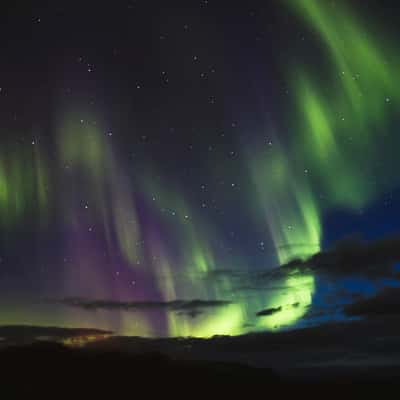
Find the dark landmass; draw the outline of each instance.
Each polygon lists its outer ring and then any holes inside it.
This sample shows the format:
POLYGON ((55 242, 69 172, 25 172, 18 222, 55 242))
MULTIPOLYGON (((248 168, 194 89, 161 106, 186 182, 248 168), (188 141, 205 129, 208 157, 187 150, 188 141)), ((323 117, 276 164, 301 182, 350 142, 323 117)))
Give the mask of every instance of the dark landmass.
POLYGON ((398 382, 392 376, 388 377, 384 373, 374 376, 349 374, 342 371, 331 377, 312 382, 303 379, 281 376, 269 368, 257 368, 234 362, 223 362, 174 359, 160 353, 143 352, 135 355, 128 353, 87 348, 71 349, 57 343, 37 343, 31 345, 7 348, 0 352, 2 367, 1 381, 2 393, 12 398, 23 393, 35 398, 49 397, 54 398, 93 398, 97 396, 120 396, 130 393, 137 395, 145 394, 150 395, 156 394, 165 396, 180 395, 191 397, 192 393, 206 395, 214 394, 220 390, 227 394, 238 394, 238 389, 250 395, 267 391, 269 396, 278 395, 282 398, 288 398, 294 395, 305 395, 309 398, 315 398, 329 394, 338 395, 360 393, 371 393, 371 389, 388 390, 398 382))
POLYGON ((24 346, 13 346, 3 349, 0 353, 2 367, 1 380, 2 393, 16 394, 28 388, 31 395, 54 394, 55 399, 61 394, 80 398, 87 393, 90 397, 107 394, 114 396, 119 393, 133 396, 142 393, 155 393, 159 391, 166 397, 189 389, 195 392, 212 389, 217 386, 224 387, 228 390, 232 387, 263 384, 270 385, 277 385, 281 382, 278 374, 267 368, 254 368, 240 363, 193 360, 177 360, 159 352, 144 352, 134 355, 128 352, 89 348, 70 348, 58 343, 43 342, 24 346))
POLYGON ((163 338, 153 339, 136 337, 106 336, 102 330, 25 327, 0 327, 1 335, 13 333, 14 343, 8 336, 8 345, 3 344, 0 348, 0 381, 3 393, 13 393, 28 389, 33 393, 49 391, 57 397, 59 392, 65 393, 81 399, 83 391, 90 394, 90 398, 99 394, 131 393, 164 391, 166 396, 181 392, 186 394, 222 389, 226 393, 234 392, 239 388, 247 391, 264 390, 269 394, 292 395, 305 394, 309 397, 314 395, 325 396, 327 392, 340 395, 354 389, 359 393, 377 386, 381 393, 400 383, 400 318, 382 318, 332 324, 318 327, 275 333, 257 333, 234 337, 218 336, 208 339, 182 338, 163 338), (67 340, 78 336, 100 339, 89 341, 81 347, 65 345, 75 343, 67 340), (49 341, 38 340, 17 342, 27 333, 31 339, 34 333, 40 337, 48 337, 49 341), (52 340, 56 335, 61 341, 52 340), (56 386, 53 393, 49 388, 56 386))

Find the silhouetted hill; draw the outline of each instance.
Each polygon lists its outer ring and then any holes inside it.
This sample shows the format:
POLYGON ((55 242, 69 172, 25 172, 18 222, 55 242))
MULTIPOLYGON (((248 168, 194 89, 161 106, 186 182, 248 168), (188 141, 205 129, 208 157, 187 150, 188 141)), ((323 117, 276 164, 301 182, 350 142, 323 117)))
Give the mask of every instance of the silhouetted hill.
POLYGON ((57 343, 47 343, 43 342, 27 346, 9 347, 0 352, 0 359, 3 367, 1 377, 3 390, 20 390, 22 385, 27 385, 37 391, 47 391, 49 387, 54 385, 63 391, 69 391, 73 386, 77 391, 88 390, 92 394, 99 394, 114 390, 131 392, 135 392, 157 388, 165 390, 165 394, 173 387, 179 391, 184 387, 191 387, 194 391, 198 386, 211 388, 216 385, 227 387, 234 386, 253 385, 262 382, 269 385, 274 385, 280 382, 278 375, 269 369, 259 369, 235 363, 180 360, 176 360, 157 352, 138 355, 133 355, 116 351, 108 351, 88 349, 71 349, 57 343))
POLYGON ((295 396, 306 396, 306 398, 327 398, 331 395, 344 397, 358 395, 371 394, 377 388, 381 394, 388 392, 393 384, 398 384, 393 380, 384 378, 370 381, 361 377, 353 377, 339 374, 312 384, 305 381, 282 378, 270 369, 264 368, 255 368, 238 363, 185 360, 176 360, 160 353, 131 354, 114 351, 106 351, 90 349, 71 349, 57 343, 38 343, 28 346, 9 347, 0 352, 1 368, 0 382, 3 396, 8 399, 21 398, 50 398, 54 399, 63 398, 74 399, 102 397, 106 395, 110 398, 133 398, 140 395, 152 396, 154 395, 170 397, 178 395, 190 398, 196 395, 208 396, 220 393, 224 395, 238 394, 255 395, 265 392, 265 397, 291 398, 295 396))
MULTIPOLYGON (((7 394, 7 399, 22 398, 42 398, 46 392, 53 399, 63 396, 69 398, 92 398, 106 393, 112 398, 120 398, 117 393, 135 394, 162 391, 163 395, 169 397, 179 393, 189 397, 194 393, 215 393, 216 388, 226 394, 243 390, 247 392, 263 391, 268 396, 278 394, 279 398, 290 396, 304 395, 308 398, 325 397, 329 394, 341 395, 353 393, 370 392, 376 386, 381 393, 389 391, 392 385, 400 385, 400 320, 379 319, 341 324, 331 324, 324 326, 288 332, 251 334, 237 337, 221 336, 208 339, 182 338, 150 338, 108 336, 103 340, 85 342, 83 347, 77 347, 69 341, 41 341, 20 345, 5 344, 0 351, 0 384, 2 396, 7 394), (24 396, 15 394, 24 391, 24 396)), ((80 329, 70 330, 54 328, 0 327, 0 332, 9 332, 9 342, 29 343, 26 338, 46 336, 67 339, 72 337, 97 335, 102 336, 104 331, 80 329)))

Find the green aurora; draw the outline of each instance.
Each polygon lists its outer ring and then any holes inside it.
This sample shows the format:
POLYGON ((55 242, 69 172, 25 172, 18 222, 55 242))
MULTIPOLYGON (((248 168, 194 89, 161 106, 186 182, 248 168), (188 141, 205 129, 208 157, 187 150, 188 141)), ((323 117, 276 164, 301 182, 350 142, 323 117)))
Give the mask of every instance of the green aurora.
MULTIPOLYGON (((256 215, 254 223, 268 226, 276 253, 277 265, 285 264, 296 259, 305 259, 321 250, 323 235, 323 217, 327 211, 337 208, 357 210, 370 204, 378 196, 399 181, 395 170, 379 182, 380 172, 376 166, 382 151, 381 136, 394 117, 394 108, 399 106, 400 91, 392 79, 400 65, 398 52, 388 45, 388 41, 373 35, 342 3, 313 0, 286 0, 283 5, 314 33, 328 58, 330 67, 325 77, 317 76, 313 68, 296 60, 296 64, 287 75, 293 94, 290 126, 281 129, 290 131, 290 141, 285 143, 276 141, 266 150, 253 149, 247 163, 254 192, 250 193, 248 215, 256 215)), ((232 304, 194 318, 167 311, 165 336, 207 336, 218 334, 240 334, 249 331, 287 327, 299 321, 311 306, 316 284, 313 274, 295 272, 275 282, 282 289, 259 291, 244 298, 237 289, 238 283, 228 275, 210 281, 209 276, 220 270, 249 270, 238 250, 221 260, 217 248, 222 240, 217 228, 211 221, 205 221, 193 211, 181 190, 160 180, 159 175, 149 170, 139 171, 141 178, 136 183, 118 161, 102 128, 89 122, 91 117, 81 118, 73 114, 61 119, 57 136, 57 161, 60 169, 69 171, 68 187, 60 201, 62 205, 55 212, 61 214, 66 227, 79 230, 82 225, 82 206, 80 192, 85 193, 91 221, 104 236, 111 251, 116 249, 130 269, 145 274, 154 293, 166 302, 177 299, 204 298, 212 300, 231 300, 232 304), (157 224, 145 227, 139 219, 138 198, 144 200, 157 224), (164 237, 157 230, 158 223, 175 242, 175 250, 171 251, 164 237), (257 317, 256 313, 262 309, 277 309, 270 316, 257 317), (142 244, 146 234, 150 236, 149 244, 142 244)), ((37 143, 24 150, 2 149, 0 156, 0 224, 7 230, 16 229, 28 215, 40 215, 39 220, 45 221, 53 217, 49 208, 50 198, 55 198, 55 180, 60 179, 37 143)), ((155 335, 151 319, 141 312, 131 316, 121 311, 119 326, 123 334, 155 335)), ((104 281, 98 288, 91 287, 91 295, 106 296, 108 283, 104 281)), ((97 320, 107 328, 108 321, 98 312, 97 320)), ((93 260, 90 277, 97 271, 93 260)), ((390 144, 398 149, 398 138, 390 144)), ((267 271, 276 265, 263 265, 267 271)), ((4 314, 1 323, 9 321, 4 314)), ((389 155, 388 163, 396 161, 389 155)), ((85 255, 82 265, 88 260, 85 255)))

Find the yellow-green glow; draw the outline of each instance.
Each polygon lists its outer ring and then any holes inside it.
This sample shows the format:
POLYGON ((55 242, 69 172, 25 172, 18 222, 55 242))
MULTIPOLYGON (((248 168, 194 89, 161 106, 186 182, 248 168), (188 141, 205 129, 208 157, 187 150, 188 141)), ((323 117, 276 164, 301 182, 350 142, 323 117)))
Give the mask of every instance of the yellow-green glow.
MULTIPOLYGON (((356 209, 364 205, 372 195, 373 188, 366 184, 362 175, 364 171, 360 168, 365 161, 357 161, 358 154, 350 154, 347 149, 354 146, 351 140, 345 137, 345 121, 339 119, 338 113, 326 104, 322 97, 309 81, 304 79, 296 83, 298 102, 304 124, 297 133, 297 144, 293 150, 302 161, 303 165, 307 165, 312 174, 312 178, 317 186, 327 192, 328 199, 324 203, 343 206, 356 209)), ((351 132, 355 132, 355 128, 351 127, 351 132)))
POLYGON ((121 322, 121 331, 126 335, 138 336, 147 337, 153 337, 157 335, 157 333, 152 327, 148 319, 148 316, 144 313, 136 313, 133 315, 128 312, 124 312, 120 314, 121 322))
POLYGON ((0 160, 0 207, 2 210, 7 207, 8 200, 9 194, 9 187, 6 173, 5 168, 2 162, 0 160))
MULTIPOLYGON (((385 111, 385 99, 389 97, 393 100, 399 100, 399 88, 392 82, 398 68, 399 57, 396 51, 388 45, 388 41, 365 29, 362 24, 346 7, 346 2, 340 1, 332 3, 315 0, 297 0, 286 2, 292 7, 305 19, 320 36, 332 60, 336 76, 341 85, 335 93, 341 92, 339 104, 346 107, 352 113, 347 113, 352 116, 347 123, 351 123, 355 127, 359 124, 365 128, 365 122, 383 122, 387 113, 385 111)), ((360 135, 359 139, 364 140, 360 135)))
POLYGON ((46 164, 38 146, 32 146, 31 150, 24 148, 16 150, 5 147, 0 155, 0 224, 4 227, 11 228, 15 227, 22 222, 24 217, 31 213, 36 215, 39 213, 39 219, 41 223, 47 214, 48 198, 47 188, 49 185, 49 179, 46 164))
POLYGON ((312 303, 312 299, 315 289, 315 284, 314 277, 310 274, 306 275, 290 276, 284 282, 285 289, 280 290, 275 296, 271 296, 270 299, 264 309, 276 308, 280 310, 271 315, 260 317, 260 321, 257 326, 269 329, 280 329, 278 328, 289 326, 295 323, 306 313, 307 309, 312 303))
MULTIPOLYGON (((386 130, 395 116, 394 107, 398 107, 400 98, 400 88, 394 79, 400 66, 399 52, 390 41, 367 29, 362 21, 356 18, 348 8, 346 1, 290 0, 285 3, 308 24, 323 47, 330 62, 330 68, 317 71, 308 63, 306 67, 298 67, 290 71, 296 102, 297 114, 293 128, 296 138, 288 151, 296 152, 297 158, 312 171, 313 182, 326 196, 325 207, 343 207, 351 209, 358 209, 369 203, 389 185, 399 181, 399 177, 389 170, 385 180, 379 179, 375 167, 385 149, 382 145, 382 132, 386 130), (371 183, 375 178, 380 184, 371 183)), ((395 137, 391 145, 397 147, 400 143, 395 137)), ((390 159, 386 162, 396 162, 390 159)))
POLYGON ((275 246, 279 263, 283 264, 295 258, 306 258, 320 250, 321 232, 320 214, 317 200, 311 189, 306 176, 295 169, 280 146, 276 144, 274 148, 269 149, 257 158, 253 157, 252 164, 252 176, 258 192, 258 197, 264 212, 265 220, 268 224, 275 246))
POLYGON ((203 316, 201 315, 195 318, 187 317, 173 313, 169 314, 170 333, 172 336, 193 337, 211 337, 215 335, 236 335, 243 332, 244 315, 243 306, 235 304, 223 307, 219 310, 214 310, 212 314, 203 316))
POLYGON ((310 147, 312 144, 312 154, 318 157, 318 161, 322 163, 332 163, 332 157, 337 157, 338 150, 331 123, 330 111, 323 101, 308 83, 303 82, 299 87, 298 93, 300 93, 299 103, 302 104, 302 111, 306 122, 309 129, 308 134, 310 147))
POLYGON ((71 115, 64 118, 60 125, 59 136, 59 145, 61 160, 66 166, 74 168, 80 167, 84 173, 90 174, 92 178, 101 180, 109 166, 111 154, 104 137, 97 126, 90 122, 91 118, 79 119, 78 116, 71 115))

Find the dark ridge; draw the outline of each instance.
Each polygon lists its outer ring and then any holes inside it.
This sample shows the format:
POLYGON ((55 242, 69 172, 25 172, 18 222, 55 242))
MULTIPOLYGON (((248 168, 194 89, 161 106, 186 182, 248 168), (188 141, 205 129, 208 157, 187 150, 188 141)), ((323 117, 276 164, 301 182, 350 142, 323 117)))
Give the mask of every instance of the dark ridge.
POLYGON ((60 344, 46 342, 27 346, 9 347, 0 351, 1 367, 0 380, 3 398, 68 398, 72 399, 104 397, 114 398, 135 397, 143 392, 146 396, 163 395, 169 397, 182 394, 186 398, 201 394, 205 395, 216 394, 216 390, 234 394, 245 392, 246 396, 259 394, 265 391, 267 399, 277 395, 281 398, 292 398, 299 395, 308 398, 326 398, 326 394, 338 396, 369 393, 376 386, 381 394, 386 390, 390 391, 393 384, 399 384, 392 370, 382 370, 381 374, 365 371, 359 374, 339 372, 312 382, 299 378, 282 377, 269 368, 257 368, 234 362, 223 362, 203 360, 179 360, 156 351, 133 355, 125 352, 95 349, 69 349, 60 344))
POLYGON ((50 386, 56 386, 64 394, 69 394, 75 398, 81 398, 83 390, 88 390, 91 396, 105 393, 109 390, 114 396, 117 392, 136 394, 141 391, 165 390, 169 387, 168 393, 179 392, 184 387, 191 387, 194 391, 200 386, 210 389, 216 385, 222 385, 228 388, 232 385, 255 385, 260 382, 267 385, 274 385, 280 382, 279 376, 270 369, 262 368, 255 368, 238 363, 209 361, 179 360, 175 359, 156 351, 133 355, 125 352, 83 348, 77 349, 68 348, 58 343, 43 342, 25 346, 16 346, 6 348, 0 352, 0 356, 2 368, 1 380, 3 393, 21 389, 21 385, 29 385, 31 394, 34 387, 37 393, 46 392, 50 386), (73 387, 75 391, 69 392, 73 387))

